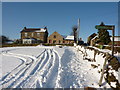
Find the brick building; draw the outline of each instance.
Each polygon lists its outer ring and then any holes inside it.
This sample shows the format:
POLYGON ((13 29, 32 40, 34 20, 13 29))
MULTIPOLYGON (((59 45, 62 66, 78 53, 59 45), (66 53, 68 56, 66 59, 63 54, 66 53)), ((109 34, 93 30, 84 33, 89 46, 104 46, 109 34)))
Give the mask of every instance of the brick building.
POLYGON ((74 36, 65 36, 61 35, 57 32, 56 31, 54 32, 48 37, 48 41, 47 42, 51 44, 70 44, 74 43, 74 36))
POLYGON ((64 39, 63 36, 62 36, 57 32, 56 31, 52 33, 48 38, 48 43, 53 44, 60 44, 64 43, 64 39))
POLYGON ((24 27, 24 28, 21 32, 21 39, 23 43, 23 44, 27 44, 38 43, 47 43, 48 32, 46 27, 44 28, 28 28, 24 27))

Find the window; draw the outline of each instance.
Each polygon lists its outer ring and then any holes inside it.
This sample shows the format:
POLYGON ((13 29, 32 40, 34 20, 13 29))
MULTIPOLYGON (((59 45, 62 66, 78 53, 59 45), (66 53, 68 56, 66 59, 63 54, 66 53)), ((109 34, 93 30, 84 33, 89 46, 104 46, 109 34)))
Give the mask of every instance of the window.
POLYGON ((60 43, 61 43, 60 39, 59 42, 60 43))
POLYGON ((56 40, 53 40, 53 43, 56 43, 56 40))
POLYGON ((27 44, 27 41, 25 41, 25 44, 27 44))
POLYGON ((31 36, 34 37, 34 33, 31 33, 31 36))
POLYGON ((40 38, 37 38, 37 40, 40 40, 40 38))
POLYGON ((37 37, 40 37, 40 33, 37 33, 37 37))
POLYGON ((25 33, 25 37, 27 37, 27 33, 25 33))
POLYGON ((52 40, 49 40, 49 43, 52 43, 52 40))
POLYGON ((54 35, 54 38, 56 38, 56 35, 54 35))

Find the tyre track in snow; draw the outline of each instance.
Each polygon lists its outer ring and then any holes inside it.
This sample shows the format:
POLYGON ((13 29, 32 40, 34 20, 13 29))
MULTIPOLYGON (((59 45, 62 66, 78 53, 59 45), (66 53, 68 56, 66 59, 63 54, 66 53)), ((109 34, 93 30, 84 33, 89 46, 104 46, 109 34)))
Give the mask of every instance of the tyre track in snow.
POLYGON ((46 87, 49 88, 54 88, 56 86, 56 82, 58 75, 59 65, 59 61, 60 59, 58 53, 57 54, 55 50, 52 51, 53 55, 53 58, 52 67, 51 67, 47 76, 46 83, 42 86, 46 88, 46 87))
MULTIPOLYGON (((25 79, 21 83, 19 83, 19 85, 17 85, 16 87, 20 88, 19 87, 24 87, 27 84, 27 87, 30 83, 32 81, 32 83, 36 80, 35 75, 41 67, 41 65, 42 63, 45 63, 45 60, 47 58, 47 52, 49 51, 46 49, 41 58, 38 59, 40 61, 36 63, 36 65, 33 70, 31 71, 31 73, 30 73, 30 77, 28 77, 25 79), (33 79, 33 81, 32 80, 33 79), (40 59, 40 60, 39 59, 40 59), (32 79, 31 78, 32 78, 32 79), (34 78, 34 79, 33 78, 34 78), (29 80, 30 79, 30 80, 29 80)), ((29 89, 31 85, 29 86, 29 89)))
POLYGON ((59 74, 60 64, 60 58, 58 54, 55 50, 51 49, 47 49, 40 55, 38 55, 37 59, 39 59, 35 61, 33 58, 33 62, 25 67, 24 69, 20 71, 20 70, 17 71, 21 73, 17 73, 19 74, 14 77, 14 78, 10 80, 11 81, 4 86, 6 89, 6 87, 9 88, 16 88, 25 87, 29 88, 27 87, 31 88, 35 87, 36 88, 44 87, 48 88, 52 88, 56 86, 56 82, 58 87, 59 82, 58 77, 59 77, 58 72, 59 74))
MULTIPOLYGON (((17 56, 12 56, 17 58, 18 58, 23 62, 14 69, 10 72, 4 76, 2 78, 0 81, 5 81, 6 78, 12 76, 12 73, 18 71, 18 70, 22 65, 25 61, 25 59, 24 61, 22 57, 17 57, 19 56, 16 57, 17 56)), ((2 54, 6 56, 10 56, 12 55, 2 54)), ((3 84, 3 83, 2 82, 2 84, 3 84)), ((1 84, 0 83, 0 85, 1 85, 1 84)))
MULTIPOLYGON (((7 75, 4 79, 2 83, 2 87, 6 87, 4 88, 10 87, 15 84, 16 81, 20 78, 21 78, 21 76, 25 74, 27 70, 31 67, 33 62, 35 61, 35 57, 28 55, 17 54, 11 53, 8 54, 15 57, 20 57, 20 55, 22 59, 24 59, 24 61, 27 61, 26 63, 24 63, 20 66, 16 68, 12 71, 11 70, 10 74, 7 75), (28 64, 28 62, 29 61, 32 61, 30 62, 29 63, 29 64, 30 65, 25 65, 28 64), (25 56, 28 58, 26 60, 25 56), (5 80, 8 78, 10 80, 5 80), (24 56, 24 58, 22 57, 24 56), (29 57, 29 60, 28 59, 29 57), (11 78, 11 76, 12 76, 12 77, 11 78)), ((39 56, 40 56, 40 55, 39 54, 39 56)))
MULTIPOLYGON (((12 71, 8 77, 8 78, 7 82, 6 79, 2 85, 4 89, 5 86, 5 88, 10 86, 9 85, 13 84, 14 81, 18 79, 16 78, 20 78, 18 77, 24 74, 23 73, 31 66, 32 61, 33 63, 33 58, 30 57, 32 56, 28 57, 27 54, 25 58, 25 56, 25 55, 18 54, 8 53, 15 56, 23 56, 24 56, 24 61, 26 59, 26 62, 21 65, 22 66, 12 71), (31 63, 30 64, 30 65, 26 65, 27 62, 31 63), (12 77, 11 78, 11 76, 12 76, 12 77)), ((23 57, 22 57, 22 58, 23 58, 23 57)))
POLYGON ((39 79, 35 81, 37 82, 31 86, 35 88, 38 87, 42 88, 40 87, 45 88, 54 88, 56 86, 56 82, 58 74, 59 66, 59 59, 58 54, 54 51, 56 50, 50 50, 50 54, 48 55, 52 56, 51 55, 53 56, 48 59, 48 64, 47 62, 45 66, 44 64, 44 67, 38 72, 41 74, 38 75, 39 79))
POLYGON ((8 82, 12 79, 13 79, 15 74, 16 76, 20 71, 24 69, 25 67, 26 58, 24 56, 24 58, 17 55, 16 54, 12 55, 6 52, 7 53, 3 53, 3 55, 8 56, 10 56, 18 58, 23 61, 23 62, 9 73, 7 75, 3 76, 2 81, 1 79, 2 83, 0 85, 3 84, 7 83, 8 82))
POLYGON ((35 75, 31 76, 26 82, 25 81, 23 85, 25 85, 22 87, 28 87, 32 88, 34 85, 34 83, 35 85, 37 81, 39 84, 40 85, 36 88, 41 87, 42 87, 43 81, 43 77, 46 75, 42 75, 46 73, 44 72, 48 73, 46 71, 48 70, 50 66, 50 62, 53 61, 51 59, 50 50, 47 50, 45 57, 42 59, 41 58, 41 63, 40 63, 38 68, 34 74, 35 75), (30 84, 33 83, 32 85, 30 84), (41 78, 41 80, 39 79, 41 78), (40 80, 40 83, 39 81, 40 80))
MULTIPOLYGON (((53 58, 54 58, 53 53, 53 49, 50 49, 48 53, 49 56, 47 57, 49 57, 46 64, 44 66, 39 72, 43 72, 39 74, 41 78, 42 77, 43 78, 38 79, 36 83, 35 82, 35 87, 46 87, 43 85, 46 85, 47 81, 46 81, 49 76, 48 75, 51 71, 52 65, 53 67, 53 61, 54 63, 53 58), (39 86, 40 85, 42 86, 39 86)), ((48 87, 47 86, 47 88, 48 88, 48 87)))
POLYGON ((27 87, 32 88, 52 88, 56 86, 56 81, 58 76, 59 64, 59 59, 60 61, 58 53, 56 53, 56 51, 52 49, 49 49, 47 52, 47 53, 46 57, 48 58, 44 58, 38 68, 39 68, 37 72, 31 77, 26 81, 24 82, 22 87, 25 88, 27 87), (32 82, 32 86, 31 84, 32 82))
MULTIPOLYGON (((35 74, 33 73, 37 70, 34 68, 38 67, 36 65, 40 62, 39 58, 38 60, 33 62, 29 68, 29 69, 25 71, 24 75, 21 79, 21 77, 10 87, 13 88, 18 88, 22 87, 22 85, 27 79, 28 77, 29 79, 30 75, 35 74)), ((45 55, 47 51, 46 48, 43 54, 45 53, 45 55)), ((39 57, 40 57, 40 56, 39 55, 39 57)))

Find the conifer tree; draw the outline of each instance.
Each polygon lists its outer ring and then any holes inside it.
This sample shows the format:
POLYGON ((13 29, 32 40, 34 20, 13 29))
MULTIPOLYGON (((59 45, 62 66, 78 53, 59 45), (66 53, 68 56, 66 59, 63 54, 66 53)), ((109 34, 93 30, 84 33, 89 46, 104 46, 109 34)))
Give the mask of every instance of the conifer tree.
MULTIPOLYGON (((99 29, 98 32, 98 42, 100 42, 106 45, 111 41, 110 38, 109 32, 107 30, 103 29, 99 29)), ((105 26, 103 22, 102 22, 100 26, 105 26)))

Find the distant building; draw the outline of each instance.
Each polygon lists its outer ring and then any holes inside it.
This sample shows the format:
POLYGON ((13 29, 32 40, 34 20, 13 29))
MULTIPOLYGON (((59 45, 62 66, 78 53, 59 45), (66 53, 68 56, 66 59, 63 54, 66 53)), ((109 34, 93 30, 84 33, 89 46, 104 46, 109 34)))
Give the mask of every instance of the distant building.
MULTIPOLYGON (((115 46, 120 46, 120 36, 114 36, 114 42, 115 46)), ((112 37, 110 37, 110 38, 112 42, 112 37)), ((110 46, 112 43, 111 41, 110 46)))
POLYGON ((62 37, 57 31, 56 33, 56 31, 52 33, 48 38, 48 43, 53 44, 62 44, 64 41, 63 35, 62 37))
POLYGON ((24 27, 24 28, 21 32, 21 39, 23 44, 27 44, 40 43, 47 43, 48 32, 46 27, 44 28, 28 28, 24 27))
POLYGON ((70 44, 74 43, 74 36, 66 36, 66 38, 64 38, 66 44, 70 44))
POLYGON ((11 40, 10 40, 5 43, 7 44, 13 44, 15 42, 11 40))
POLYGON ((90 41, 90 46, 94 46, 95 45, 97 40, 98 40, 98 36, 97 35, 93 37, 90 41))
POLYGON ((48 43, 53 44, 70 44, 74 43, 74 36, 65 36, 61 35, 57 32, 56 31, 52 33, 48 38, 48 43))
POLYGON ((98 34, 94 33, 89 36, 87 41, 88 45, 89 45, 93 46, 95 43, 97 39, 97 35, 98 34))

